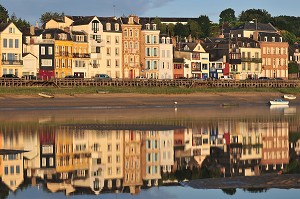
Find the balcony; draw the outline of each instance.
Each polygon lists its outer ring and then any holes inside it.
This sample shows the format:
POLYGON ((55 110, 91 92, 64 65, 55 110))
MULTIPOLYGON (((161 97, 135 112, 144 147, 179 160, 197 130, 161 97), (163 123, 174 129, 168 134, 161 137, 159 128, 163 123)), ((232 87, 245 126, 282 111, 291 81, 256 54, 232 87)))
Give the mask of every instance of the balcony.
POLYGON ((90 54, 84 53, 86 54, 80 53, 73 53, 73 58, 90 58, 90 54))
POLYGON ((2 65, 23 65, 23 60, 3 60, 2 63, 2 65))
POLYGON ((241 61, 244 62, 251 62, 258 63, 262 63, 262 59, 260 58, 241 58, 241 61))

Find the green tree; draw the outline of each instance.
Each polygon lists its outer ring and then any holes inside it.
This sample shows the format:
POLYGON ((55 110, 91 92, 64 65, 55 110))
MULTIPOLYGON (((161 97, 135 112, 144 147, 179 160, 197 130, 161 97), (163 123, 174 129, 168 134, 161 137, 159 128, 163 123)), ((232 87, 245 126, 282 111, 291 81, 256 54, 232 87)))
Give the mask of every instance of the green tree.
POLYGON ((299 72, 298 65, 296 62, 290 62, 288 65, 288 73, 291 74, 298 73, 299 72))
POLYGON ((239 21, 246 22, 253 21, 254 19, 258 21, 256 22, 267 23, 268 23, 272 21, 271 15, 265 10, 263 9, 249 9, 245 11, 244 12, 243 10, 239 16, 239 21))
POLYGON ((299 37, 298 39, 294 34, 284 30, 282 31, 281 32, 282 36, 285 40, 286 41, 291 45, 294 44, 294 43, 299 41, 299 37))
POLYGON ((171 36, 175 36, 175 30, 174 32, 175 28, 175 25, 171 23, 167 25, 167 33, 171 36))
POLYGON ((199 16, 198 21, 200 28, 201 32, 200 35, 201 38, 209 37, 211 32, 211 22, 208 16, 204 15, 200 15, 202 16, 199 16))
POLYGON ((195 38, 199 38, 200 36, 200 34, 201 30, 199 25, 196 21, 192 20, 189 20, 187 24, 188 25, 191 36, 195 38))
POLYGON ((10 21, 14 23, 18 28, 19 30, 23 30, 22 29, 30 27, 30 23, 27 21, 17 17, 15 13, 13 13, 10 18, 10 21))
POLYGON ((181 38, 188 37, 189 35, 189 29, 187 25, 183 25, 182 23, 176 23, 175 28, 174 26, 174 30, 175 36, 180 36, 181 38))
POLYGON ((157 29, 160 30, 161 35, 162 34, 166 34, 167 32, 167 28, 166 24, 161 23, 161 21, 157 16, 153 21, 153 23, 157 24, 157 29))
POLYGON ((224 10, 220 13, 219 18, 220 18, 219 20, 219 24, 229 23, 227 24, 229 24, 235 21, 236 21, 235 11, 231 8, 228 8, 224 10))
POLYGON ((52 19, 57 19, 55 20, 62 19, 64 17, 64 13, 62 12, 63 13, 53 12, 45 12, 45 13, 41 15, 40 22, 43 24, 47 22, 52 19))
POLYGON ((3 7, 0 3, 0 22, 3 21, 1 22, 6 22, 9 17, 8 11, 7 11, 5 7, 3 7))

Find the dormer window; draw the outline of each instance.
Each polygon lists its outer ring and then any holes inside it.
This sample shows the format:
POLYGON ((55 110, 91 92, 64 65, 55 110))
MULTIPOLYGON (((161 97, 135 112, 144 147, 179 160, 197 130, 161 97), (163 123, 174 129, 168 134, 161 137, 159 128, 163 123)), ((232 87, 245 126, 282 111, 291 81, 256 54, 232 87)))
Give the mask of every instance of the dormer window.
POLYGON ((161 40, 164 45, 166 42, 165 36, 164 38, 163 36, 161 40))
POLYGON ((110 23, 106 23, 106 30, 109 31, 111 30, 111 24, 110 23))
POLYGON ((157 29, 157 25, 155 24, 153 24, 153 30, 156 30, 157 29))
POLYGON ((266 36, 264 38, 265 43, 266 42, 268 41, 268 40, 266 36))
POLYGON ((272 37, 272 42, 275 42, 275 37, 272 37))
POLYGON ((168 36, 166 39, 166 43, 169 44, 170 44, 170 38, 168 36))
POLYGON ((119 31, 119 24, 117 22, 115 25, 115 31, 119 31))
POLYGON ((146 24, 145 26, 148 31, 150 28, 150 24, 146 24))
POLYGON ((281 38, 280 36, 279 41, 282 42, 282 37, 281 38))

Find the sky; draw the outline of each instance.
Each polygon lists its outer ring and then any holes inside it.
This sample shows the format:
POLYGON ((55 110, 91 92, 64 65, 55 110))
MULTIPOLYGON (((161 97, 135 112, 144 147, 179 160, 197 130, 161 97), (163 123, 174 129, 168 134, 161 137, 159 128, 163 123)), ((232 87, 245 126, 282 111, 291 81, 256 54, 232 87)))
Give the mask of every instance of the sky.
POLYGON ((254 8, 255 9, 264 9, 269 12, 273 16, 286 15, 300 17, 299 7, 300 5, 300 1, 296 0, 225 0, 1 0, 0 3, 8 11, 10 16, 14 13, 18 17, 30 22, 33 26, 37 21, 39 22, 41 15, 46 12, 52 12, 65 13, 65 15, 78 15, 85 16, 94 15, 103 17, 110 16, 119 16, 134 14, 141 17, 188 17, 186 18, 198 17, 201 15, 207 15, 212 22, 219 22, 219 13, 228 8, 232 8, 237 16, 243 11, 254 8))

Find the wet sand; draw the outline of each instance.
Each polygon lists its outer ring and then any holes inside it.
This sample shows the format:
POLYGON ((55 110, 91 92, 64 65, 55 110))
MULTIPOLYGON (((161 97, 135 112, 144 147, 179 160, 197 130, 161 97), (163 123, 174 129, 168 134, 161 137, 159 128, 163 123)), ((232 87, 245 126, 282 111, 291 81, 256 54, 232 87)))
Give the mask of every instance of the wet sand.
MULTIPOLYGON (((164 118, 177 119, 181 117, 188 118, 201 118, 244 115, 251 116, 262 114, 263 110, 270 111, 269 101, 275 98, 280 98, 284 94, 278 93, 262 93, 258 92, 252 93, 221 93, 216 93, 174 94, 167 95, 165 94, 150 95, 152 94, 132 94, 128 93, 114 94, 76 94, 72 96, 68 95, 57 95, 53 98, 43 98, 37 95, 0 95, 0 120, 21 120, 39 118, 49 118, 53 117, 65 119, 83 119, 87 118, 99 121, 115 120, 148 119, 147 120, 164 118), (223 103, 232 104, 235 106, 222 106, 223 103)), ((290 102, 291 106, 296 106, 300 105, 300 101, 298 98, 290 102)))

